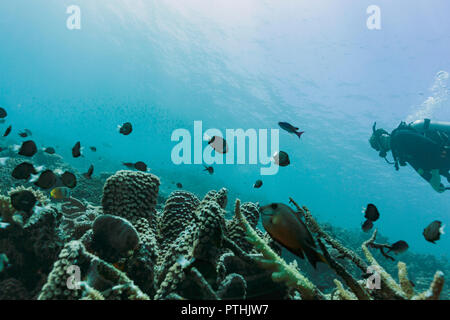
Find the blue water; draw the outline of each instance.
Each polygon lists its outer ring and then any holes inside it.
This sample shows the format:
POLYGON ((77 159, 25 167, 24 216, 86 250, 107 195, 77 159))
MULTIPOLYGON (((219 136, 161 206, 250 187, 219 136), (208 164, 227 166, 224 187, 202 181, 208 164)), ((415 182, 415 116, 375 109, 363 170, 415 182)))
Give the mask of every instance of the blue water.
POLYGON ((173 190, 172 181, 182 182, 185 189, 200 193, 225 186, 230 190, 232 199, 238 195, 243 201, 286 202, 290 196, 308 207, 320 220, 351 229, 359 229, 363 220, 362 207, 371 201, 378 206, 382 216, 375 226, 392 241, 405 240, 413 251, 448 256, 450 237, 445 234, 436 246, 424 240, 422 230, 434 219, 449 225, 450 191, 439 195, 409 167, 403 167, 397 172, 372 150, 368 142, 373 122, 391 132, 402 120, 411 121, 425 116, 435 120, 450 121, 449 80, 444 72, 450 72, 450 4, 447 0, 415 1, 398 0, 354 1, 264 1, 260 0, 234 1, 54 0, 31 1, 19 0, 2 0, 0 4, 0 105, 9 111, 7 123, 1 125, 0 131, 12 122, 15 137, 18 129, 29 128, 39 146, 57 146, 57 152, 77 168, 84 171, 91 162, 95 164, 96 172, 121 170, 120 161, 145 161, 154 173, 161 177, 163 190, 173 190), (291 156, 291 165, 281 169, 277 175, 263 177, 264 185, 259 191, 252 188, 254 181, 260 177, 258 165, 216 165, 214 176, 203 172, 201 165, 174 165, 171 160, 171 133, 178 128, 193 130, 193 120, 202 120, 204 128, 234 128, 277 128, 277 121, 289 121, 306 132, 301 139, 280 131, 280 146, 291 156), (81 30, 66 29, 66 7, 77 4, 81 10, 81 30), (381 30, 368 30, 366 8, 374 3, 381 8, 381 30), (85 150, 85 158, 71 159, 70 148, 79 140, 86 148, 92 144, 98 148, 96 155, 85 150), (119 135, 116 127, 125 121, 133 122, 134 132, 129 136, 119 135))

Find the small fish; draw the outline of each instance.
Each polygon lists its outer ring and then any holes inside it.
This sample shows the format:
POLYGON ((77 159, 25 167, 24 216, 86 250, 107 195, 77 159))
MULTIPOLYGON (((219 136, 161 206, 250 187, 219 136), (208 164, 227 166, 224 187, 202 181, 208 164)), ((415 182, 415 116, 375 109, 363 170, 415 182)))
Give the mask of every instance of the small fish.
POLYGON ((262 180, 258 180, 254 183, 253 187, 256 188, 260 188, 263 184, 262 180))
POLYGON ((301 138, 301 135, 305 132, 303 131, 299 131, 298 132, 299 128, 295 127, 290 124, 286 122, 280 122, 278 123, 281 128, 290 133, 296 134, 299 137, 297 138, 301 138))
POLYGON ((389 253, 391 251, 397 254, 404 252, 409 248, 408 244, 405 241, 401 240, 400 240, 391 245, 391 249, 390 247, 388 251, 387 252, 389 253))
POLYGON ((126 162, 122 162, 123 165, 129 168, 134 168, 135 163, 134 165, 134 163, 126 162))
POLYGON ((55 185, 57 176, 50 170, 44 170, 39 176, 35 182, 33 181, 29 181, 35 183, 33 184, 43 189, 49 189, 53 187, 55 185))
POLYGON ((28 157, 30 157, 35 156, 33 155, 37 153, 37 147, 34 141, 30 140, 28 140, 23 142, 19 150, 18 154, 21 155, 28 157))
POLYGON ((56 150, 52 147, 46 147, 48 148, 44 148, 43 151, 49 154, 55 154, 56 150))
POLYGON ((373 227, 373 222, 367 219, 362 225, 362 229, 365 233, 366 232, 370 231, 373 227))
POLYGON ((65 187, 57 187, 53 189, 52 189, 50 193, 51 197, 57 200, 60 200, 65 199, 70 197, 70 189, 65 187))
POLYGON ((0 159, 0 166, 5 166, 7 161, 9 158, 10 157, 3 157, 1 158, 0 159))
POLYGON ((228 146, 226 140, 221 137, 217 136, 213 136, 208 142, 208 143, 213 149, 219 153, 224 154, 228 152, 228 146))
POLYGON ((88 179, 91 179, 92 173, 93 175, 94 168, 95 167, 91 164, 87 172, 83 174, 84 177, 88 179))
POLYGON ((77 181, 76 176, 72 173, 68 171, 65 171, 61 176, 61 180, 64 186, 72 189, 73 188, 77 185, 77 181))
POLYGON ((366 208, 364 212, 365 212, 365 216, 364 216, 366 219, 371 221, 374 222, 378 219, 380 215, 378 210, 376 206, 373 204, 369 203, 366 208))
POLYGON ((7 112, 4 108, 0 107, 0 118, 2 119, 6 117, 7 116, 7 112))
POLYGON ((120 133, 124 135, 129 135, 132 131, 132 124, 129 122, 125 122, 124 124, 120 126, 119 124, 118 128, 120 133))
POLYGON ((273 239, 294 254, 303 259, 305 255, 312 266, 316 268, 316 262, 326 262, 325 258, 315 250, 316 246, 314 239, 312 235, 305 224, 293 210, 287 205, 280 203, 273 203, 260 208, 262 219, 263 227, 273 239))
POLYGON ((10 196, 11 201, 11 205, 17 210, 26 212, 27 213, 31 212, 37 201, 36 197, 34 195, 31 191, 27 190, 20 190, 22 191, 13 192, 10 196))
POLYGON ((134 164, 134 168, 140 171, 146 172, 148 170, 147 166, 144 162, 140 161, 139 161, 134 164))
POLYGON ((426 227, 423 232, 424 238, 428 241, 434 244, 435 244, 435 241, 439 240, 442 233, 443 235, 444 233, 445 224, 443 226, 441 221, 435 220, 426 227))
POLYGON ((208 171, 208 173, 212 175, 214 172, 214 168, 211 166, 203 166, 206 168, 202 171, 208 171))
POLYGON ((28 129, 24 129, 24 131, 18 133, 19 135, 20 136, 24 138, 32 135, 31 131, 28 129))
POLYGON ((92 152, 96 152, 97 150, 98 149, 94 146, 91 146, 89 147, 92 152))
POLYGON ((9 126, 8 127, 5 131, 3 135, 3 137, 5 137, 9 135, 12 129, 12 126, 11 125, 9 126))
POLYGON ((288 155, 287 153, 283 151, 278 151, 280 152, 275 152, 275 154, 273 156, 273 160, 275 163, 276 164, 282 167, 288 166, 290 164, 290 160, 288 155))
POLYGON ((72 155, 75 159, 76 158, 81 156, 81 150, 82 150, 80 141, 78 141, 74 146, 72 149, 72 155))
POLYGON ((182 188, 184 186, 179 182, 177 184, 176 182, 176 186, 179 188, 182 188))
POLYGON ((11 176, 14 178, 19 180, 24 179, 28 180, 32 174, 36 175, 38 172, 31 163, 27 162, 22 162, 13 169, 11 176))

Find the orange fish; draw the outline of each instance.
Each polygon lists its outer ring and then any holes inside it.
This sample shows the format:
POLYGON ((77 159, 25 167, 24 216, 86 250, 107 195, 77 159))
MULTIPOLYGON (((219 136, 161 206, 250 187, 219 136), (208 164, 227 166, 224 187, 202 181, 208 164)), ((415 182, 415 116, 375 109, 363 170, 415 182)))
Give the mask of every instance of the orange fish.
POLYGON ((316 268, 316 262, 322 262, 327 263, 324 257, 315 250, 316 246, 314 239, 307 227, 295 212, 287 205, 280 203, 273 203, 266 206, 259 208, 262 216, 262 222, 265 229, 273 239, 294 254, 303 259, 305 255, 308 260, 313 267, 316 268))

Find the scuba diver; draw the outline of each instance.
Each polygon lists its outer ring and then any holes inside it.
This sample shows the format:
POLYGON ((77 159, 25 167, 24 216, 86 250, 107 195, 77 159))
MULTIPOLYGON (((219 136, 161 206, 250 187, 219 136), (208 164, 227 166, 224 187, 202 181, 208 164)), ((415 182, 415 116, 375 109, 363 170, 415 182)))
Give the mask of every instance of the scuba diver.
POLYGON ((450 184, 450 122, 431 122, 429 118, 424 120, 418 120, 408 124, 401 122, 399 126, 390 133, 383 129, 376 129, 376 121, 372 128, 373 132, 369 142, 372 148, 379 152, 379 156, 383 158, 389 163, 394 165, 397 171, 400 166, 406 166, 407 162, 414 170, 432 186, 434 190, 440 193, 450 189, 450 187, 445 187, 441 182, 441 176, 445 177, 450 184), (388 151, 392 151, 394 163, 386 159, 388 151))

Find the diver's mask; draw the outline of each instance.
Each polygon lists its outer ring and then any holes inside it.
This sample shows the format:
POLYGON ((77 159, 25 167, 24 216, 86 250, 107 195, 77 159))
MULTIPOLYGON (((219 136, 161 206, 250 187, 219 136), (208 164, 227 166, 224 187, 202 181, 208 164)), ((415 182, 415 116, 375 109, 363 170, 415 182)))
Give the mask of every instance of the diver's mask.
POLYGON ((390 147, 384 143, 383 138, 388 138, 390 135, 386 130, 382 129, 376 129, 376 123, 375 121, 372 128, 373 132, 371 137, 369 140, 369 142, 372 148, 379 152, 379 156, 383 158, 386 158, 388 150, 389 151, 390 151, 390 147))

